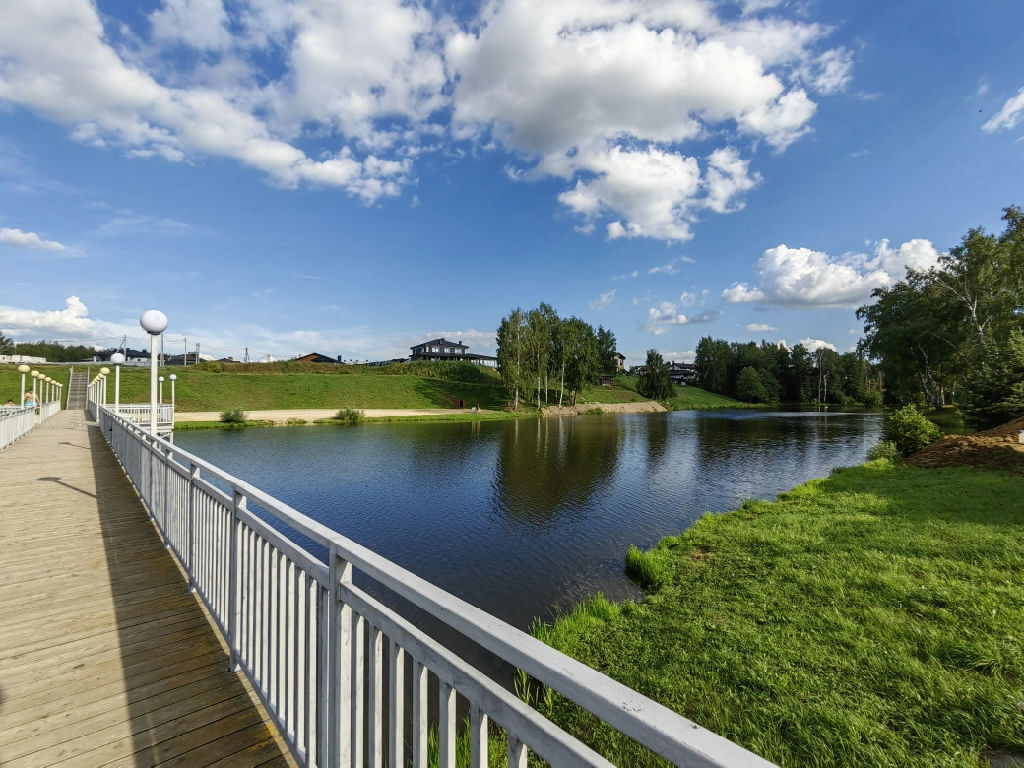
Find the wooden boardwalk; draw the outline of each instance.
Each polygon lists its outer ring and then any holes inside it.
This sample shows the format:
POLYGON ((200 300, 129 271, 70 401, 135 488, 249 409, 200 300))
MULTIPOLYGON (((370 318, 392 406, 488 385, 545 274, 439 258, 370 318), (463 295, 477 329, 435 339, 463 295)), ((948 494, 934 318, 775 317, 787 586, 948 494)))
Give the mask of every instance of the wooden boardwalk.
POLYGON ((110 765, 125 766, 295 765, 243 677, 228 671, 226 651, 135 493, 95 425, 81 412, 62 411, 0 453, 0 766, 110 765))

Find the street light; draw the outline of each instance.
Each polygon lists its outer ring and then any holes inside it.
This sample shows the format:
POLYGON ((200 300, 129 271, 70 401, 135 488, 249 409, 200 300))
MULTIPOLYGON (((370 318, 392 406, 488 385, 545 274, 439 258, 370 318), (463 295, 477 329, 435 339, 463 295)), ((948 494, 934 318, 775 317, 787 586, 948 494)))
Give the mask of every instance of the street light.
POLYGON ((158 376, 159 388, 159 402, 162 406, 163 403, 162 396, 162 389, 164 380, 164 376, 158 376))
POLYGON ((140 318, 140 326, 150 334, 151 342, 150 366, 151 370, 150 381, 150 432, 155 437, 157 433, 157 423, 158 371, 156 355, 157 339, 166 328, 168 323, 166 315, 159 310, 151 309, 144 312, 140 318))
POLYGON ((120 367, 125 361, 125 356, 119 352, 115 352, 110 356, 110 361, 115 367, 115 386, 114 397, 115 411, 119 416, 119 400, 120 378, 120 367))
POLYGON ((30 370, 30 366, 26 364, 19 365, 17 370, 21 373, 21 394, 19 404, 23 408, 25 399, 25 376, 30 370))
POLYGON ((37 380, 41 374, 37 370, 32 370, 31 375, 33 379, 32 390, 33 407, 38 406, 39 402, 37 386, 37 380))
POLYGON ((106 378, 110 371, 108 367, 102 367, 100 370, 100 374, 102 378, 103 384, 102 398, 102 402, 105 406, 107 400, 106 393, 106 378))
POLYGON ((177 378, 176 374, 172 374, 168 377, 171 383, 171 398, 172 412, 174 411, 175 405, 175 383, 177 378))
POLYGON ((52 387, 52 378, 47 375, 44 380, 45 380, 45 393, 44 398, 47 403, 51 401, 52 387))

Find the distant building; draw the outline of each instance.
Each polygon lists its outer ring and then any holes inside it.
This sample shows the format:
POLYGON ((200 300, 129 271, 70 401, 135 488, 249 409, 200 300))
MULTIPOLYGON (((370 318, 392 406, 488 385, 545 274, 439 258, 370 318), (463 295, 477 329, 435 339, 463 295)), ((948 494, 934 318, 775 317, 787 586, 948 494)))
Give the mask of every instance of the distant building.
POLYGON ((672 361, 669 365, 669 378, 674 384, 685 385, 694 381, 696 377, 695 366, 689 363, 672 361))
POLYGON ((43 357, 22 355, 9 355, 5 354, 0 356, 0 363, 34 364, 41 364, 47 362, 47 358, 43 357))
POLYGON ((342 363, 342 358, 340 355, 334 358, 315 352, 313 352, 293 359, 294 362, 301 362, 324 363, 338 364, 342 363))
POLYGON ((615 353, 616 363, 616 372, 623 372, 625 369, 624 363, 626 358, 623 354, 617 352, 615 353))
POLYGON ((443 338, 439 338, 411 347, 412 353, 410 361, 417 361, 463 360, 487 367, 497 367, 497 358, 468 352, 469 347, 459 342, 451 342, 443 338))

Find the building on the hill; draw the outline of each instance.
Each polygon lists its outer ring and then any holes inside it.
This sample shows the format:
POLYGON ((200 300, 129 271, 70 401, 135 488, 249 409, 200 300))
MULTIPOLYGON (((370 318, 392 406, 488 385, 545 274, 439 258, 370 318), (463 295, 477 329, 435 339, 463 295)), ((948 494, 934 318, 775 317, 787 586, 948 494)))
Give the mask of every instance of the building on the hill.
POLYGON ((411 347, 412 354, 409 361, 425 361, 462 360, 489 367, 497 367, 497 358, 468 352, 469 347, 459 342, 451 342, 443 338, 439 338, 411 347))

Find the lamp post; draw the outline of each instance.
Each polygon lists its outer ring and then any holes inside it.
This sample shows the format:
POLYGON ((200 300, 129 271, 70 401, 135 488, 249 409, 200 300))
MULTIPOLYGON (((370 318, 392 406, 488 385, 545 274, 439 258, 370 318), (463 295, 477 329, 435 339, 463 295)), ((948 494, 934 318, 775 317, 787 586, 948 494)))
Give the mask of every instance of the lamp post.
POLYGON ((52 378, 49 376, 45 376, 45 387, 44 402, 49 403, 52 398, 52 378))
POLYGON ((159 310, 152 309, 144 312, 140 318, 140 326, 150 334, 151 342, 150 366, 151 370, 150 383, 150 432, 155 437, 157 433, 157 423, 158 371, 156 355, 157 339, 167 327, 167 317, 159 310))
POLYGON ((19 406, 24 407, 25 395, 25 376, 30 371, 30 367, 26 364, 19 365, 17 370, 21 373, 21 392, 19 406))
POLYGON ((38 371, 32 369, 31 374, 33 379, 32 386, 32 392, 33 406, 37 407, 39 402, 38 397, 37 381, 40 375, 38 371))
POLYGON ((164 379, 163 375, 158 377, 159 387, 159 394, 158 398, 159 400, 159 404, 163 404, 162 394, 162 390, 164 379))
POLYGON ((176 374, 172 374, 168 377, 171 383, 171 397, 172 413, 175 408, 175 383, 177 378, 176 374))
POLYGON ((125 356, 119 352, 115 352, 110 356, 110 361, 115 367, 115 375, 114 398, 115 411, 119 416, 119 401, 120 379, 120 365, 125 362, 125 356))
POLYGON ((106 404, 107 400, 106 378, 110 371, 108 367, 102 367, 100 370, 100 374, 102 378, 103 385, 102 392, 102 396, 101 400, 104 405, 106 404))

